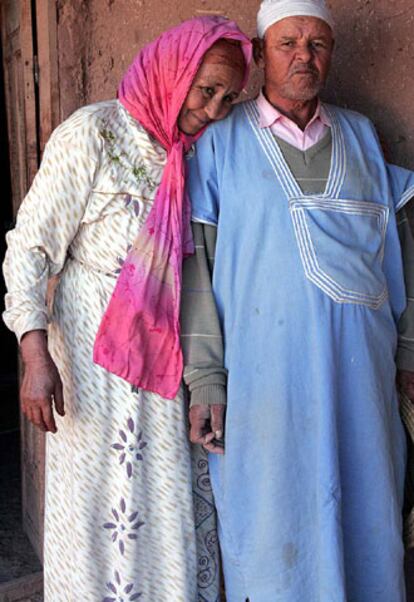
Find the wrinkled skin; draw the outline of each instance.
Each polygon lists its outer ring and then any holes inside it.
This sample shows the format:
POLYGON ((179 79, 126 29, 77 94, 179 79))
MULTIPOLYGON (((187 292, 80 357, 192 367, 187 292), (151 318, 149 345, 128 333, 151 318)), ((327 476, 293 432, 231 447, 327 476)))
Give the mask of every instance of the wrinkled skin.
POLYGON ((202 63, 196 75, 179 115, 178 122, 179 129, 186 134, 194 135, 211 123, 225 118, 231 110, 233 104, 241 91, 245 69, 244 57, 239 45, 235 45, 227 41, 219 40, 205 55, 202 63))
POLYGON ((200 444, 211 453, 224 454, 223 434, 224 436, 224 425, 225 405, 215 404, 213 405, 196 405, 190 408, 189 416, 190 420, 190 440, 194 443, 200 444))
POLYGON ((54 408, 60 416, 65 416, 62 383, 57 368, 48 351, 45 331, 35 330, 24 335, 21 342, 21 353, 24 366, 24 374, 20 390, 21 410, 32 423, 44 432, 56 433, 57 429, 54 414, 54 408))
POLYGON ((254 55, 257 65, 264 70, 265 79, 264 94, 270 103, 304 129, 315 112, 318 96, 326 81, 329 72, 334 44, 333 33, 329 26, 323 21, 314 17, 290 17, 282 20, 269 27, 265 34, 264 40, 254 39, 254 55))

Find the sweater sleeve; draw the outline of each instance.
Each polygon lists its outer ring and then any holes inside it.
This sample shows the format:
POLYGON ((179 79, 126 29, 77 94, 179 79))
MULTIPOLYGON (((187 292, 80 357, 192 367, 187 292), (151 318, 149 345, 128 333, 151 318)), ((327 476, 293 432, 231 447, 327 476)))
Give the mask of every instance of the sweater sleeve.
POLYGON ((212 288, 212 278, 217 230, 215 226, 193 222, 193 232, 195 247, 195 254, 185 260, 183 270, 183 281, 181 315, 181 337, 184 360, 184 380, 190 390, 190 405, 226 404, 226 394, 227 372, 224 366, 223 342, 220 324, 212 288))
POLYGON ((407 298, 407 305, 405 310, 400 319, 398 326, 399 333, 396 359, 397 367, 402 370, 414 371, 414 240, 406 211, 403 208, 398 215, 398 228, 402 251, 404 274, 407 298))

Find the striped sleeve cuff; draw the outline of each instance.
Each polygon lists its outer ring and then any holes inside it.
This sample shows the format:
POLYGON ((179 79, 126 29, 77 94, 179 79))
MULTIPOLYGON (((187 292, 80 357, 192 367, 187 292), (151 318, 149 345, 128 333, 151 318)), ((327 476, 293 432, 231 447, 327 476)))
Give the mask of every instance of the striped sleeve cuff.
POLYGON ((226 391, 226 387, 222 385, 218 384, 206 384, 208 385, 203 385, 192 390, 191 394, 190 403, 190 407, 197 405, 226 405, 227 398, 226 391))

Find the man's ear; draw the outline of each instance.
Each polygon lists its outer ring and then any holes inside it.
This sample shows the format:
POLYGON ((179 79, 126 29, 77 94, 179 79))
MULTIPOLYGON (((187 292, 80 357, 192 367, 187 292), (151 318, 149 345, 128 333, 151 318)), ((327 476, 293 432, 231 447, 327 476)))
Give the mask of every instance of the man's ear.
POLYGON ((265 64, 264 55, 264 39, 257 38, 257 37, 252 39, 253 49, 253 54, 254 60, 256 64, 259 68, 264 68, 265 64))

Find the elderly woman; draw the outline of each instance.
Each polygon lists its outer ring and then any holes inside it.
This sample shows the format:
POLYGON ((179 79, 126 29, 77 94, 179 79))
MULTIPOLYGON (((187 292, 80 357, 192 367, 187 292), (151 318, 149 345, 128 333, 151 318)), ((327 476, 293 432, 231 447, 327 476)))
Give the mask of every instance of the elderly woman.
POLYGON ((244 84, 251 53, 250 44, 234 23, 216 18, 196 18, 168 31, 139 53, 119 86, 118 99, 99 103, 78 110, 54 132, 47 146, 41 168, 19 212, 16 227, 7 237, 9 247, 4 266, 8 290, 4 320, 19 338, 25 371, 21 389, 22 408, 28 419, 49 434, 46 441, 45 602, 97 602, 145 600, 153 602, 214 602, 217 597, 217 570, 216 539, 205 477, 195 474, 196 490, 193 498, 185 406, 180 383, 182 367, 178 323, 182 256, 192 251, 188 202, 184 189, 184 153, 209 122, 226 117, 244 84), (60 274, 52 310, 47 317, 45 301, 48 278, 60 274))

